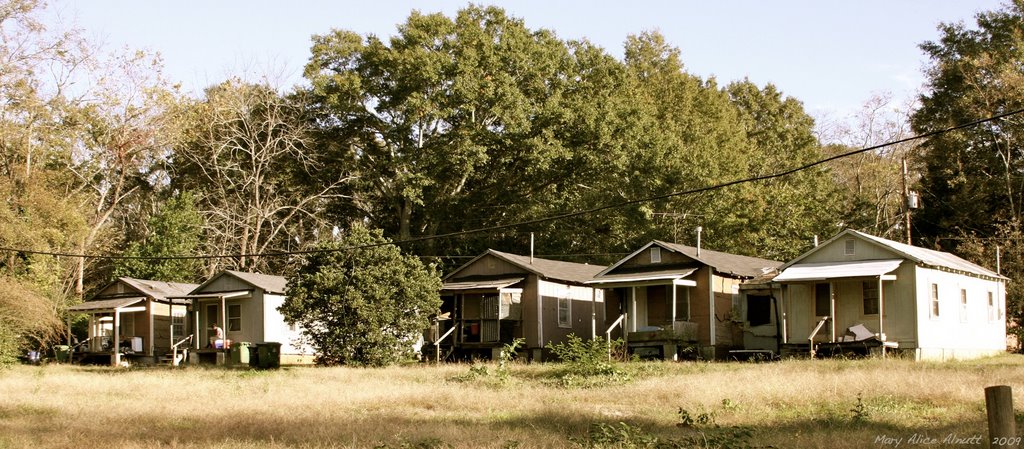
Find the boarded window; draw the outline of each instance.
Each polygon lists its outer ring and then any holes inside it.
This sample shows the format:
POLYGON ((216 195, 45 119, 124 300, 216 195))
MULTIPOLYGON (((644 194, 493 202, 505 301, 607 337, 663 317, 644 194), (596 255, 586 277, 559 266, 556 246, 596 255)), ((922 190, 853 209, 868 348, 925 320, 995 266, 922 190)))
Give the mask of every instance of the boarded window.
POLYGON ((931 301, 930 316, 933 318, 939 317, 940 310, 939 293, 938 285, 933 283, 931 286, 931 301))
POLYGON ((863 311, 864 315, 877 315, 879 312, 879 292, 878 285, 876 282, 867 281, 862 282, 863 302, 863 311))
POLYGON ((846 239, 845 242, 844 254, 849 256, 851 255, 855 255, 855 239, 846 239))
POLYGON ((242 330, 241 305, 237 304, 227 305, 228 319, 228 331, 237 332, 242 330))
POLYGON ((747 295, 747 320, 750 326, 757 326, 770 324, 771 320, 771 300, 770 296, 762 295, 747 295))
POLYGON ((820 317, 829 316, 831 307, 831 293, 830 285, 822 283, 823 284, 815 284, 815 314, 820 317))
POLYGON ((651 259, 651 263, 660 263, 661 261, 661 248, 659 247, 652 247, 650 253, 651 259))
POLYGON ((961 289, 960 312, 960 321, 965 324, 968 320, 968 306, 967 293, 966 289, 961 289))
POLYGON ((558 323, 559 327, 571 327, 571 298, 558 298, 558 323))

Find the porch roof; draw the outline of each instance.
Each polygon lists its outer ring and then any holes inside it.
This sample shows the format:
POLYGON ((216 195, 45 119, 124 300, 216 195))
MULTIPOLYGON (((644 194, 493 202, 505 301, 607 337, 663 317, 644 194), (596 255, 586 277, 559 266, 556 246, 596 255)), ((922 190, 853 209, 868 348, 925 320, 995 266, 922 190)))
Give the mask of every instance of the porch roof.
POLYGON ((895 259, 891 260, 881 260, 815 263, 796 264, 784 269, 772 282, 788 282, 817 281, 838 278, 873 277, 881 276, 894 270, 902 263, 903 259, 895 259))
POLYGON ((179 296, 173 297, 173 299, 196 300, 212 299, 229 298, 234 298, 253 294, 251 290, 241 290, 237 291, 208 293, 199 293, 179 296))
POLYGON ((452 280, 443 284, 442 289, 447 291, 462 290, 491 289, 499 289, 507 287, 523 281, 526 277, 508 277, 496 279, 474 279, 452 280))
MULTIPOLYGON (((612 284, 627 285, 633 283, 648 283, 656 281, 681 281, 695 272, 699 268, 686 268, 682 269, 651 271, 604 275, 598 276, 591 280, 585 283, 589 285, 605 285, 612 284)), ((695 284, 691 281, 688 285, 695 284)))
POLYGON ((138 303, 146 300, 146 297, 131 297, 127 298, 122 298, 103 300, 89 301, 69 307, 67 310, 77 312, 91 312, 110 311, 138 303))

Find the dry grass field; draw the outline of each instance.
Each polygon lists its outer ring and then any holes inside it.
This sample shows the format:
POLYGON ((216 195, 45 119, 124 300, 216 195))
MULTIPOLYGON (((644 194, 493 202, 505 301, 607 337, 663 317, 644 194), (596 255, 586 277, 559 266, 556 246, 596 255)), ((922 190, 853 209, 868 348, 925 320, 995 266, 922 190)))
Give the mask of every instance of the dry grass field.
POLYGON ((512 365, 504 376, 495 364, 471 369, 471 365, 412 366, 377 369, 292 367, 274 371, 185 368, 118 369, 59 365, 15 367, 0 371, 0 448, 270 448, 387 447, 391 448, 682 447, 864 448, 897 446, 884 437, 903 439, 898 447, 987 447, 983 387, 998 384, 1012 385, 1019 400, 1024 393, 1024 356, 1008 355, 972 362, 918 363, 903 360, 787 361, 771 363, 633 363, 621 369, 628 374, 609 381, 596 380, 568 388, 557 376, 565 368, 558 364, 512 365), (946 440, 952 434, 963 440, 946 440))

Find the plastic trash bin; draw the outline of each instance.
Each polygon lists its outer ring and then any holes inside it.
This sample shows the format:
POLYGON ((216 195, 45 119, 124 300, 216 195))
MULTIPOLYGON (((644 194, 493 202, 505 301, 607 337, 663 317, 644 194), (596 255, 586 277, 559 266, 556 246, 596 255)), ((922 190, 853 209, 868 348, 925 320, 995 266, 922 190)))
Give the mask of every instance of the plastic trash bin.
POLYGON ((59 363, 64 363, 68 362, 69 356, 70 346, 66 345, 57 345, 53 348, 55 360, 59 363))
POLYGON ((249 342, 232 342, 229 349, 230 355, 230 365, 248 365, 250 362, 250 347, 253 344, 249 342))
POLYGON ((253 368, 259 368, 259 361, 258 344, 249 343, 251 344, 247 348, 249 355, 249 366, 253 368))
POLYGON ((280 367, 280 353, 281 343, 273 342, 267 342, 263 343, 257 344, 258 360, 258 367, 264 369, 274 369, 280 367))

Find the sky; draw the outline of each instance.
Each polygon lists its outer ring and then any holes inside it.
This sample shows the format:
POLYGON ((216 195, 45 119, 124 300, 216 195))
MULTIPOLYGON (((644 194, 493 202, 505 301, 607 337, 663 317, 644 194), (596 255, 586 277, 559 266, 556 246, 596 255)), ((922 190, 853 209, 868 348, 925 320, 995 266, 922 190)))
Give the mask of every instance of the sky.
MULTIPOLYGON (((928 61, 917 45, 938 38, 937 24, 961 22, 973 27, 975 13, 1000 8, 998 0, 879 0, 691 1, 522 0, 489 2, 524 20, 529 29, 549 28, 563 39, 587 39, 621 59, 623 43, 629 35, 655 29, 663 34, 668 42, 680 49, 686 71, 705 78, 713 76, 722 84, 746 78, 759 85, 774 84, 785 94, 801 101, 812 116, 838 118, 851 117, 871 96, 888 92, 897 101, 915 97, 925 83, 922 70, 928 61)), ((301 69, 308 59, 311 36, 336 28, 383 37, 393 35, 412 10, 443 13, 452 17, 467 1, 313 1, 291 2, 254 0, 174 1, 53 0, 50 4, 47 21, 73 24, 110 49, 127 48, 159 52, 163 57, 166 75, 192 93, 232 76, 252 77, 265 74, 284 86, 302 83, 301 69)))

